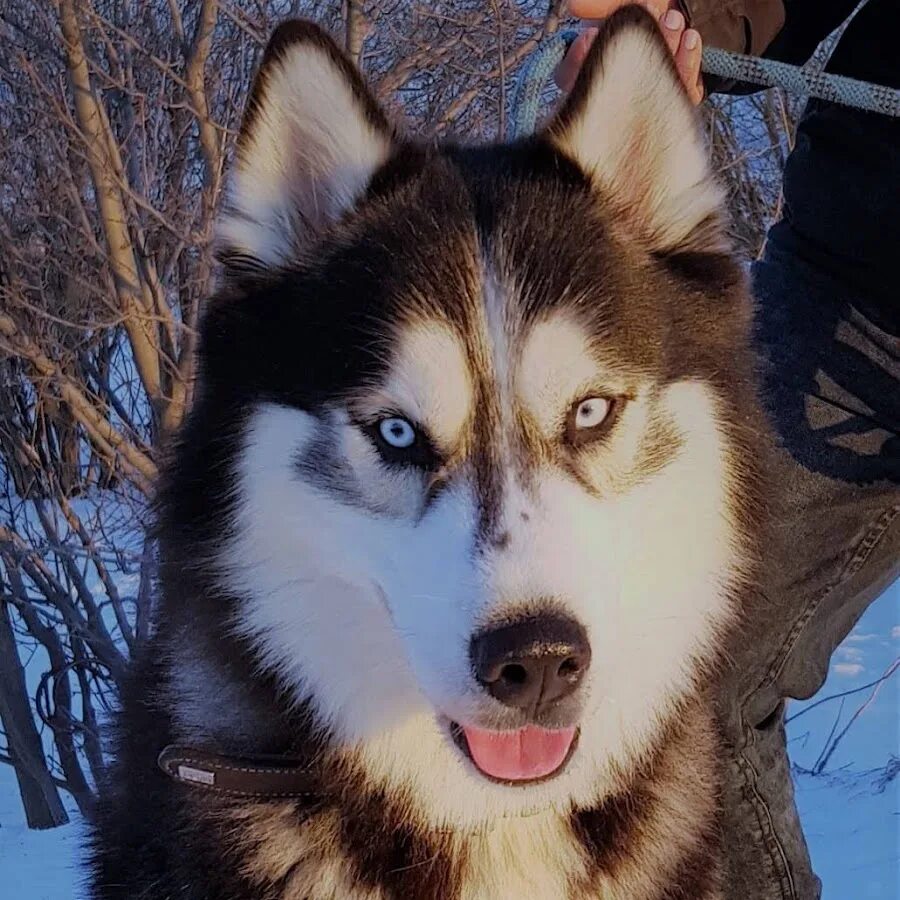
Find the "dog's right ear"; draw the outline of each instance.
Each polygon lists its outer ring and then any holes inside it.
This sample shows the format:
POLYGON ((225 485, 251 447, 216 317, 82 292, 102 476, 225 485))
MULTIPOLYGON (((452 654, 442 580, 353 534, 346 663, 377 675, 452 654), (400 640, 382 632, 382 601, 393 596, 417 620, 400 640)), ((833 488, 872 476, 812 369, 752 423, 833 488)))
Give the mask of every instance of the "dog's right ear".
POLYGON ((217 256, 235 272, 263 270, 291 262, 326 227, 348 210, 364 191, 373 173, 389 156, 394 138, 392 127, 358 71, 335 42, 314 23, 296 20, 279 25, 267 46, 248 101, 237 143, 235 166, 225 206, 217 228, 217 256))

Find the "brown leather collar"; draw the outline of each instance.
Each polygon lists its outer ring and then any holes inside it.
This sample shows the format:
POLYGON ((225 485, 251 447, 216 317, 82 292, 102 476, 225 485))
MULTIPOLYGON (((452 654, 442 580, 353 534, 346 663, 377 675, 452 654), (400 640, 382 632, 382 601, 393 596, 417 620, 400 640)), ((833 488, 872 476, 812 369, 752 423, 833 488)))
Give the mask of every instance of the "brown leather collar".
POLYGON ((162 750, 157 760, 159 768, 177 782, 214 793, 238 797, 253 797, 263 799, 288 798, 302 798, 310 800, 319 798, 315 775, 298 760, 282 757, 261 757, 247 758, 227 757, 183 746, 169 745, 162 750))

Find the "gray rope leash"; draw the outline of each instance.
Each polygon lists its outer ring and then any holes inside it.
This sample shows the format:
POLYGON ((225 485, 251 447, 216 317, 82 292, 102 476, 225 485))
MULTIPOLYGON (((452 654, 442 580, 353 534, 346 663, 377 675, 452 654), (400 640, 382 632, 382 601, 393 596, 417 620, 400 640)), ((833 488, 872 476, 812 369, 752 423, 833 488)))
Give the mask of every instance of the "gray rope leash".
MULTIPOLYGON (((846 106, 893 117, 900 117, 900 90, 834 74, 816 73, 794 65, 735 53, 717 48, 706 47, 703 52, 702 72, 720 77, 767 87, 779 87, 789 91, 846 106)), ((507 135, 508 139, 514 140, 533 133, 538 117, 543 91, 551 76, 578 34, 576 30, 568 29, 546 37, 521 67, 513 86, 507 135)))
POLYGON ((540 42, 537 48, 521 66, 514 84, 510 99, 510 114, 507 127, 507 139, 514 140, 532 134, 535 129, 541 103, 542 93, 552 74, 579 33, 573 29, 567 29, 546 37, 540 42))
POLYGON ((900 90, 839 75, 810 71, 804 68, 777 61, 738 54, 709 46, 703 50, 702 72, 733 80, 769 87, 779 87, 788 91, 887 116, 900 117, 900 90))

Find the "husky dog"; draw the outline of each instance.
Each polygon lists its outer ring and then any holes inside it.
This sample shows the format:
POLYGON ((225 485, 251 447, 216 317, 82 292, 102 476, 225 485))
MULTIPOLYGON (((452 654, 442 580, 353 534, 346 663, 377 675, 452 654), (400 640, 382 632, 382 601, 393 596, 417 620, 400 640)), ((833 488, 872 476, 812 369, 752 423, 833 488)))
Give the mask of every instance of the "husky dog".
POLYGON ((92 839, 93 897, 156 900, 477 900, 590 898, 707 900, 721 896, 723 879, 717 814, 718 740, 706 694, 725 640, 738 621, 758 542, 754 443, 761 431, 749 344, 750 303, 742 270, 729 253, 721 192, 711 177, 697 122, 655 21, 636 7, 618 12, 602 29, 572 93, 544 131, 514 144, 480 147, 414 142, 400 137, 341 50, 315 25, 293 21, 278 28, 262 60, 240 133, 231 189, 219 226, 223 288, 209 303, 202 329, 197 396, 160 492, 161 595, 153 633, 123 700, 117 748, 92 839))

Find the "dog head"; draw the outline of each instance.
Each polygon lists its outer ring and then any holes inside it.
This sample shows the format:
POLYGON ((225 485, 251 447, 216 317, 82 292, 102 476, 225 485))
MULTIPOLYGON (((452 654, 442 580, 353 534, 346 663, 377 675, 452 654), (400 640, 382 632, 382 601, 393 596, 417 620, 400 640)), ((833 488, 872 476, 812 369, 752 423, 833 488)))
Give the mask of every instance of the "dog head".
POLYGON ((566 104, 543 132, 517 144, 477 148, 416 144, 400 138, 340 50, 314 26, 294 22, 279 29, 265 54, 240 135, 233 184, 219 230, 227 285, 211 303, 202 331, 200 388, 189 428, 196 478, 207 495, 191 509, 211 516, 205 550, 229 604, 226 625, 264 671, 298 702, 309 703, 336 751, 353 759, 375 783, 406 792, 433 821, 457 825, 595 798, 647 752, 702 674, 734 612, 733 595, 745 563, 748 460, 739 433, 751 392, 746 347, 748 302, 740 269, 729 257, 722 227, 722 195, 711 177, 695 117, 654 21, 629 8, 604 27, 566 104))

